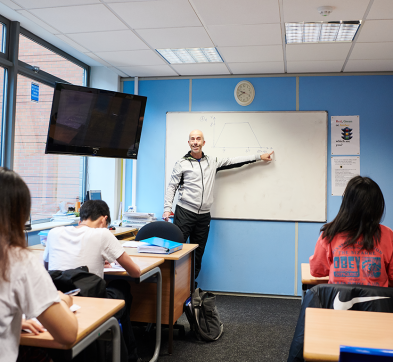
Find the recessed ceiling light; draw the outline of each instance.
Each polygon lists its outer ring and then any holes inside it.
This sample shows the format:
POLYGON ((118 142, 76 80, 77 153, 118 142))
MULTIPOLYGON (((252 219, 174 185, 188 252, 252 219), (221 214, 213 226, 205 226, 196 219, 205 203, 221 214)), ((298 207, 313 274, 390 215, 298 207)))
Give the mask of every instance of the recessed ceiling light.
POLYGON ((326 23, 322 22, 310 23, 303 22, 299 23, 285 23, 286 31, 286 44, 299 43, 308 43, 331 42, 351 42, 359 29, 361 22, 359 21, 342 21, 340 22, 332 22, 326 23))
POLYGON ((184 48, 180 49, 155 49, 167 62, 171 64, 194 63, 224 62, 221 57, 216 48, 184 48))

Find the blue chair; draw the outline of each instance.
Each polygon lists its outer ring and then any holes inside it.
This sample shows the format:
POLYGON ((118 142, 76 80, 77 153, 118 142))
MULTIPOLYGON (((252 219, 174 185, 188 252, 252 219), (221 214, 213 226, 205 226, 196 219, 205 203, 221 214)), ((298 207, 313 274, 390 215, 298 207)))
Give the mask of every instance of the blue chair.
POLYGON ((360 347, 340 346, 340 355, 339 362, 393 362, 393 350, 383 349, 366 348, 360 347))

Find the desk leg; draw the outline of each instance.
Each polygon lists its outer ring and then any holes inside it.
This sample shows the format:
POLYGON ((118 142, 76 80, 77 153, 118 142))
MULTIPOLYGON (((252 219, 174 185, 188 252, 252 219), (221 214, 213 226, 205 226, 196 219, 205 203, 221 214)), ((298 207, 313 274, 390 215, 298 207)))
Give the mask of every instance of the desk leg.
POLYGON ((150 362, 156 362, 158 359, 160 351, 161 341, 161 316, 162 294, 162 276, 161 271, 159 268, 155 268, 159 270, 158 271, 156 275, 157 279, 157 289, 156 306, 157 304, 156 311, 156 345, 154 354, 150 362))
POLYGON ((191 292, 191 297, 195 289, 195 249, 194 249, 191 254, 191 282, 190 280, 191 286, 190 290, 191 292))
POLYGON ((170 290, 169 311, 169 326, 168 347, 168 353, 170 356, 173 352, 173 335, 174 313, 174 302, 175 280, 175 265, 176 261, 172 261, 171 263, 170 274, 170 290))
POLYGON ((111 330, 112 334, 112 346, 113 344, 112 353, 112 362, 120 362, 120 329, 118 321, 113 317, 112 317, 106 321, 78 343, 72 348, 71 353, 71 358, 74 358, 76 356, 84 349, 103 334, 109 329, 111 330))

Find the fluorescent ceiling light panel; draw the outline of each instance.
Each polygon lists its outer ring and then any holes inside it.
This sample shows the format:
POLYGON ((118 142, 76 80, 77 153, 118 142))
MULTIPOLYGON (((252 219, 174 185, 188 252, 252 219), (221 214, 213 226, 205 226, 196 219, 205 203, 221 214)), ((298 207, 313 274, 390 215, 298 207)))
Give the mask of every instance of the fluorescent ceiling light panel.
POLYGON ((324 22, 308 23, 303 22, 299 23, 285 23, 286 31, 286 44, 297 43, 308 43, 331 42, 351 42, 353 39, 360 25, 360 21, 351 21, 347 22, 338 22, 322 23, 324 22))
POLYGON ((223 62, 223 61, 216 48, 185 48, 181 49, 155 49, 168 63, 172 64, 195 63, 202 63, 223 62))

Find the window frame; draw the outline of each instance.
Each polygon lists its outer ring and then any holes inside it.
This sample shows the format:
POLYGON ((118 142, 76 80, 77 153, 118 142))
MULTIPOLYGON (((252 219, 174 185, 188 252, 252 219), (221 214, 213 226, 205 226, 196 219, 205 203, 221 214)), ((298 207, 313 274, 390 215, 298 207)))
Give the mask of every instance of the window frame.
MULTIPOLYGON (((71 62, 79 66, 84 69, 84 86, 89 85, 90 79, 91 67, 27 30, 21 27, 19 22, 9 20, 0 14, 0 22, 4 24, 3 45, 4 52, 0 52, 0 66, 5 69, 4 79, 3 108, 2 119, 0 119, 1 135, 0 160, 0 166, 13 169, 15 136, 15 121, 16 103, 17 81, 17 75, 20 74, 31 79, 42 83, 53 88, 55 87, 55 82, 70 83, 66 81, 42 70, 38 70, 32 65, 19 60, 19 36, 22 35, 71 62)), ((86 194, 87 162, 87 157, 83 158, 83 166, 82 195, 86 194)), ((44 219, 34 223, 39 223, 48 221, 48 219, 44 219)))

